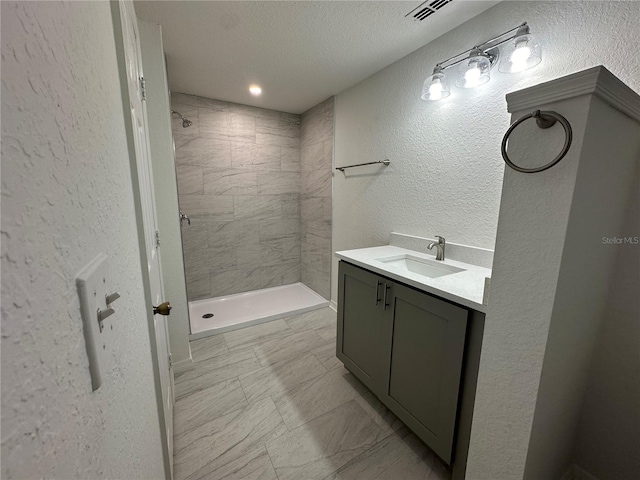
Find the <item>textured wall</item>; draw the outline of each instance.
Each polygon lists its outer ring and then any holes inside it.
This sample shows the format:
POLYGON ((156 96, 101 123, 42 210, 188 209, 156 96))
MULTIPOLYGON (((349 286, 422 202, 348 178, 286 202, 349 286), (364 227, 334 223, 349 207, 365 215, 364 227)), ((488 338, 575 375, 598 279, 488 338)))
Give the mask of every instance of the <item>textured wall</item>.
MULTIPOLYGON (((334 214, 333 251, 388 243, 389 232, 394 231, 429 237, 439 233, 454 242, 494 249, 503 172, 504 168, 500 153, 500 142, 510 120, 504 94, 600 64, 604 65, 636 91, 640 91, 640 60, 637 54, 637 36, 640 29, 640 5, 636 2, 513 2, 505 1, 336 97, 336 123, 335 162, 337 166, 389 158, 393 163, 388 167, 368 167, 353 175, 334 175, 334 200, 337 207, 334 214), (419 98, 422 83, 436 62, 525 20, 544 43, 543 61, 536 69, 517 75, 502 74, 494 70, 491 82, 471 91, 452 88, 452 96, 442 102, 424 103, 419 98)), ((598 465, 598 472, 607 468, 606 452, 618 448, 625 452, 624 439, 609 432, 589 446, 590 465, 598 465)), ((493 439, 479 433, 478 438, 491 448, 494 469, 506 471, 513 457, 493 446, 493 439)), ((593 409, 583 416, 584 421, 599 414, 617 424, 622 419, 616 415, 599 408, 597 399, 588 399, 597 392, 593 387, 585 400, 593 409)), ((500 433, 505 438, 527 439, 529 429, 515 431, 511 424, 500 433)), ((616 375, 606 390, 611 395, 624 389, 625 383, 616 375)), ((611 342, 605 349, 610 354, 618 348, 617 340, 626 333, 607 334, 611 342)), ((519 358, 520 351, 512 348, 503 358, 504 366, 519 358)), ((473 480, 497 478, 481 468, 475 470, 473 480)), ((490 395, 500 404, 501 389, 493 389, 490 395)), ((606 363, 610 367, 615 360, 610 356, 606 363)), ((522 478, 513 470, 510 478, 522 478)), ((333 278, 338 274, 334 259, 333 278)), ((523 396, 532 387, 524 385, 523 396)), ((334 281, 332 299, 337 296, 334 281)), ((499 370, 490 375, 500 376, 499 370)))
POLYGON ((172 108, 194 122, 190 128, 183 128, 179 117, 173 120, 178 180, 179 202, 181 210, 191 218, 191 225, 182 227, 188 296, 189 300, 213 297, 293 283, 300 281, 300 116, 182 94, 172 94, 172 108))
POLYGON ((301 252, 301 274, 302 282, 329 300, 331 294, 330 277, 331 259, 332 197, 332 178, 334 131, 334 98, 331 97, 301 115, 301 252))
POLYGON ((161 240, 160 250, 165 300, 170 301, 173 308, 167 326, 173 363, 175 367, 181 362, 189 362, 191 358, 189 343, 189 320, 179 215, 177 186, 169 96, 162 39, 161 26, 138 19, 144 76, 146 80, 147 116, 149 124, 149 137, 158 224, 161 240))
MULTIPOLYGON (((504 1, 336 97, 335 162, 337 166, 391 158, 390 167, 365 167, 346 176, 334 175, 334 201, 337 207, 334 214, 333 251, 386 244, 392 231, 428 237, 438 234, 453 242, 494 249, 504 162, 500 155, 500 141, 509 124, 504 94, 590 67, 601 63, 635 90, 640 90, 640 62, 636 49, 640 18, 640 4, 636 2, 578 2, 504 1), (490 83, 471 90, 452 88, 452 95, 444 101, 425 103, 419 98, 423 81, 431 72, 435 63, 518 24, 525 19, 543 42, 543 61, 537 68, 520 74, 503 74, 494 69, 490 83)), ((333 279, 337 278, 337 262, 334 258, 333 279)), ((337 298, 335 280, 331 299, 337 298)))
POLYGON ((164 473, 146 313, 144 301, 130 171, 116 61, 112 20, 108 2, 2 2, 2 459, 2 478, 163 478, 164 473), (109 256, 114 288, 122 294, 116 305, 115 367, 106 376, 100 389, 92 393, 92 389, 74 276, 101 251, 109 256))
MULTIPOLYGON (((617 261, 597 345, 595 351, 581 416, 576 451, 576 463, 600 480, 632 480, 640 478, 640 457, 637 452, 640 441, 640 343, 640 298, 637 293, 640 282, 640 244, 608 244, 603 247, 617 252, 617 261)), ((640 237, 640 164, 636 163, 635 185, 626 213, 624 224, 618 231, 607 232, 607 237, 640 237)))

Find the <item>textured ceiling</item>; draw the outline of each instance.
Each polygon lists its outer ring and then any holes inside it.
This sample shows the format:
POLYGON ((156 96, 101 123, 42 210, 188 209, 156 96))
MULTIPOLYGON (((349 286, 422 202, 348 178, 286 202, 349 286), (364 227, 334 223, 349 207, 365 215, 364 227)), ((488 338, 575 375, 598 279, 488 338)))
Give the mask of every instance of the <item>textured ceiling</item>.
MULTIPOLYGON (((499 2, 454 0, 420 23, 405 17, 420 1, 197 1, 137 1, 135 7, 139 17, 162 25, 170 86, 174 91, 300 114, 330 96, 341 92, 499 2), (253 97, 248 91, 249 84, 259 84, 263 90, 262 97, 253 97)), ((425 65, 425 77, 429 72, 430 65, 425 65)))

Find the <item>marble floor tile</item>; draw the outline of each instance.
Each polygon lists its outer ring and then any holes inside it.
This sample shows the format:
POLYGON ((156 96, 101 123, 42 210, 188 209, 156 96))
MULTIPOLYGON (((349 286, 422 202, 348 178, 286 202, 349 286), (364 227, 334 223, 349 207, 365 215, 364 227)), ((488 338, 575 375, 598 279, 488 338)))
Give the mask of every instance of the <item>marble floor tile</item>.
POLYGON ((230 351, 241 349, 248 347, 252 347, 259 343, 292 334, 293 332, 284 320, 273 321, 234 331, 223 334, 225 340, 230 351))
POLYGON ((327 342, 331 342, 335 344, 337 335, 337 326, 335 323, 334 325, 330 325, 315 329, 318 334, 327 342))
POLYGON ((358 405, 355 401, 351 401, 266 444, 267 449, 278 476, 279 480, 312 480, 324 478, 367 450, 382 438, 382 431, 358 405))
POLYGON ((223 467, 227 467, 241 456, 261 447, 264 443, 276 438, 288 432, 273 402, 269 397, 217 418, 174 438, 174 471, 176 480, 194 480, 202 478, 223 467))
POLYGON ((362 394, 366 392, 366 388, 350 373, 345 369, 335 369, 325 374, 309 380, 279 394, 274 394, 272 397, 287 427, 292 430, 334 409, 339 406, 357 398, 362 394))
POLYGON ((312 349, 310 353, 314 355, 327 370, 332 370, 336 368, 342 367, 342 362, 337 358, 336 353, 336 346, 335 342, 325 342, 324 345, 313 350, 312 349))
POLYGON ((443 463, 356 379, 335 356, 336 313, 326 308, 195 341, 191 344, 194 361, 190 369, 175 375, 176 401, 174 408, 174 479, 179 480, 317 480, 450 480, 450 472, 443 463))
POLYGON ((328 371, 323 367, 313 355, 307 354, 282 361, 241 376, 239 378, 247 399, 250 403, 254 402, 274 394, 279 393, 305 381, 324 374, 328 371))
POLYGON ((245 454, 226 464, 201 478, 200 480, 278 480, 265 447, 261 447, 245 454))
POLYGON ((286 322, 291 329, 295 331, 302 331, 312 329, 316 330, 328 327, 332 327, 335 328, 337 323, 337 316, 336 312, 329 308, 323 308, 303 314, 285 318, 286 322))
POLYGON ((190 347, 193 361, 198 362, 224 354, 228 354, 228 349, 225 341, 223 335, 215 335, 190 342, 190 347))
POLYGON ((180 435, 196 428, 203 424, 248 404, 241 386, 238 380, 234 379, 221 382, 178 399, 174 406, 174 435, 180 435))
POLYGON ((251 348, 242 350, 231 352, 227 355, 222 355, 195 364, 193 368, 175 376, 175 397, 179 398, 209 387, 222 381, 238 377, 240 375, 256 371, 261 367, 251 348))
POLYGON ((406 428, 401 431, 390 435, 353 459, 325 478, 326 480, 450 480, 450 472, 435 455, 411 433, 406 428))
POLYGON ((401 428, 405 426, 389 409, 382 404, 374 394, 365 388, 365 392, 363 395, 356 399, 357 402, 382 430, 385 435, 387 435, 399 430, 401 428))
POLYGON ((285 337, 277 338, 263 342, 253 348, 256 355, 261 365, 266 366, 303 354, 322 346, 326 343, 315 331, 303 332, 294 333, 285 337))

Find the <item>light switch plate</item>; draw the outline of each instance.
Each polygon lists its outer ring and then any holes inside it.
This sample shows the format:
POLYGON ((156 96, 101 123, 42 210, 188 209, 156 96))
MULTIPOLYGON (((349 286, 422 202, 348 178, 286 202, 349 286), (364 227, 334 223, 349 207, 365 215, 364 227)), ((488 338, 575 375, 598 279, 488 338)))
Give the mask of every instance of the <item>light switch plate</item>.
POLYGON ((107 312, 106 295, 113 293, 109 288, 111 284, 109 274, 108 257, 101 253, 82 270, 76 279, 82 314, 84 335, 89 362, 93 391, 98 390, 107 372, 112 369, 114 364, 113 345, 113 321, 116 314, 112 314, 100 322, 99 318, 99 312, 107 312))

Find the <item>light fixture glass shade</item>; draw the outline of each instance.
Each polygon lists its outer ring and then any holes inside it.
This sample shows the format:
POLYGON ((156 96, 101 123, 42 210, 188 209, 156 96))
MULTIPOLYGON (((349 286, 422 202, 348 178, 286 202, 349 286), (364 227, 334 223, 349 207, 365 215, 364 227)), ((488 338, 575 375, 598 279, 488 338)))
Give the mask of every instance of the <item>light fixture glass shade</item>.
POLYGON ((508 42, 501 47, 501 55, 499 71, 505 73, 517 73, 534 67, 540 63, 542 59, 542 50, 540 42, 532 35, 527 33, 517 36, 508 42))
POLYGON ((421 99, 427 101, 436 101, 448 97, 450 94, 449 82, 444 73, 436 70, 433 74, 426 79, 423 85, 421 99))
POLYGON ((474 52, 471 56, 463 61, 458 68, 458 73, 455 84, 458 88, 473 88, 483 84, 490 80, 490 75, 491 63, 489 57, 483 54, 479 54, 474 52))

